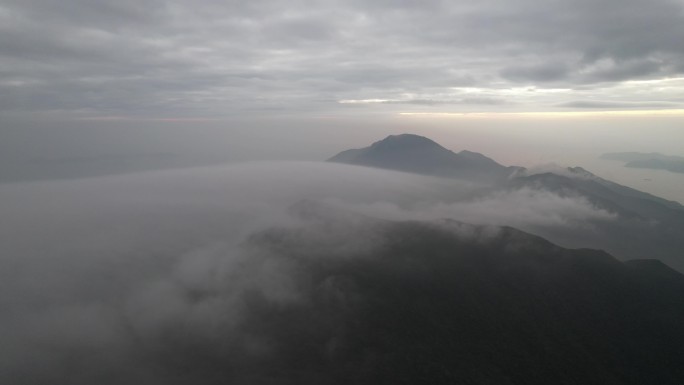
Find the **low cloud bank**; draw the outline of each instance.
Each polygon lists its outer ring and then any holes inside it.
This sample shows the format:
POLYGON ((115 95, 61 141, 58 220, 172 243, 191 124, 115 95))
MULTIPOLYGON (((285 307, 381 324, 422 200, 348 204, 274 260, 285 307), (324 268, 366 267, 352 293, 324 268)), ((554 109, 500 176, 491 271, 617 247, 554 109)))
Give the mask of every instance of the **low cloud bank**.
POLYGON ((339 306, 354 300, 344 280, 334 279, 314 289, 304 268, 307 256, 326 255, 328 259, 316 263, 331 263, 350 255, 371 257, 384 240, 374 229, 373 221, 350 216, 339 229, 313 217, 300 205, 303 200, 321 201, 343 209, 339 214, 333 208, 329 215, 344 216, 345 210, 386 219, 428 219, 449 218, 472 223, 525 227, 544 226, 580 226, 591 220, 613 220, 613 215, 578 197, 562 197, 547 191, 524 189, 478 195, 481 187, 470 183, 343 165, 319 163, 255 163, 238 165, 155 172, 81 180, 8 184, 0 187, 0 305, 0 383, 120 384, 125 383, 167 384, 192 382, 219 383, 226 378, 255 383, 239 374, 277 354, 272 342, 247 327, 273 306, 309 306, 313 299, 308 293, 318 293, 339 306), (296 236, 287 250, 270 247, 270 239, 281 236, 268 228, 294 228, 296 236), (297 212, 286 210, 294 204, 297 212))
POLYGON ((353 210, 384 218, 398 220, 414 219, 419 220, 432 220, 446 218, 453 218, 467 223, 518 227, 522 229, 531 229, 544 226, 571 227, 587 226, 590 221, 608 221, 616 219, 616 215, 603 209, 599 209, 590 203, 586 198, 579 196, 561 196, 550 191, 527 188, 523 188, 511 191, 498 191, 473 199, 450 203, 440 202, 422 202, 408 208, 402 208, 394 204, 386 202, 378 202, 370 204, 339 204, 353 210))

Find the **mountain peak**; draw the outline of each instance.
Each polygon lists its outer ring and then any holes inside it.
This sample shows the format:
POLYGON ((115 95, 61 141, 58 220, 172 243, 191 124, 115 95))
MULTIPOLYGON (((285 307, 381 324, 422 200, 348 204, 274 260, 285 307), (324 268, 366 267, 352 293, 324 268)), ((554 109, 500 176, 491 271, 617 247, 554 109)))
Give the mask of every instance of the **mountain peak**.
POLYGON ((513 170, 503 166, 491 159, 481 154, 468 151, 463 151, 457 154, 428 138, 413 134, 402 134, 398 135, 391 135, 364 148, 347 150, 339 153, 327 161, 366 166, 450 178, 460 178, 487 183, 505 180, 509 177, 513 170))
POLYGON ((425 137, 413 134, 399 134, 397 135, 389 135, 384 139, 376 142, 371 145, 371 148, 380 149, 389 149, 398 150, 416 148, 435 148, 445 149, 437 143, 425 137))

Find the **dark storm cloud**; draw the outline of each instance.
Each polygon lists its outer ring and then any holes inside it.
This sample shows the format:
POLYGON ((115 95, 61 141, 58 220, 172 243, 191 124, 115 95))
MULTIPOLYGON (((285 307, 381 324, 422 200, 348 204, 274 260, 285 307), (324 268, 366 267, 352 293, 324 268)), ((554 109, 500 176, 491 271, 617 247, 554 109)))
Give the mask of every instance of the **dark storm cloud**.
POLYGON ((373 2, 312 1, 278 2, 205 1, 197 4, 175 1, 91 1, 73 0, 58 2, 6 0, 0 3, 0 75, 0 110, 29 111, 62 110, 93 114, 114 113, 131 115, 196 114, 222 115, 257 110, 316 110, 337 108, 336 99, 400 99, 401 94, 446 94, 453 87, 474 87, 494 89, 521 86, 573 87, 617 82, 634 79, 655 79, 681 75, 684 61, 684 13, 681 2, 666 0, 647 2, 634 0, 582 1, 540 1, 534 0, 466 2, 429 1, 373 2))

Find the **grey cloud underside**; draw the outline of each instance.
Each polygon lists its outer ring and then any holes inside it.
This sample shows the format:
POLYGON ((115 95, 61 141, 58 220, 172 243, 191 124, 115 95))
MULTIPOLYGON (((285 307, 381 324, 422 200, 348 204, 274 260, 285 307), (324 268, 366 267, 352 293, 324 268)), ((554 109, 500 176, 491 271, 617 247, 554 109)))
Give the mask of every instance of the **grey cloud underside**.
MULTIPOLYGON (((403 94, 436 95, 450 94, 452 87, 496 88, 517 86, 570 87, 602 84, 635 79, 656 79, 684 74, 684 21, 682 3, 675 1, 565 1, 465 2, 380 2, 302 1, 206 2, 191 4, 177 1, 123 2, 69 0, 58 5, 39 1, 3 1, 0 5, 0 60, 0 106, 1 110, 28 111, 62 110, 104 114, 227 114, 257 110, 322 110, 339 108, 334 101, 348 99, 374 99, 439 100, 433 97, 407 97, 403 94)), ((465 99, 459 95, 442 100, 465 99)))
POLYGON ((388 100, 380 101, 380 103, 389 104, 425 105, 429 106, 436 105, 500 105, 509 103, 510 102, 503 99, 489 98, 482 97, 480 98, 467 98, 447 100, 441 99, 417 99, 395 100, 388 100))
POLYGON ((584 100, 580 100, 560 104, 559 107, 586 109, 621 109, 625 108, 632 109, 657 109, 678 108, 682 106, 682 103, 662 102, 616 102, 606 101, 584 100))

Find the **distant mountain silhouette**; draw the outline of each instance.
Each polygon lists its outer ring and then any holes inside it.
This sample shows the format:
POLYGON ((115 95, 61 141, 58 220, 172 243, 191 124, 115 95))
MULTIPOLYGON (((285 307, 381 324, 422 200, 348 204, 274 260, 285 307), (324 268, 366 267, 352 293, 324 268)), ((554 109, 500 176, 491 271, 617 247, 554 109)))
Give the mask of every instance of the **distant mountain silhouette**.
MULTIPOLYGON (((267 300, 255 293, 244 301, 250 312, 243 318, 245 335, 257 335, 270 343, 270 353, 253 362, 230 368, 226 373, 248 383, 355 384, 604 384, 684 384, 684 295, 684 277, 658 261, 642 260, 622 263, 602 251, 563 249, 539 237, 508 227, 482 227, 449 220, 434 222, 390 222, 338 213, 309 201, 292 209, 304 221, 302 225, 267 229, 251 237, 246 246, 277 259, 297 272, 298 286, 305 301, 288 305, 267 300), (356 245, 345 249, 339 245, 356 245)), ((212 375, 211 365, 203 368, 205 375, 212 375)), ((216 370, 224 370, 217 360, 216 370)))
POLYGON ((684 160, 651 159, 645 160, 637 160, 626 163, 625 167, 638 168, 643 168, 664 170, 677 173, 684 173, 684 160))
POLYGON ((660 153, 654 152, 649 153, 635 152, 617 152, 615 153, 606 153, 601 155, 601 159, 616 160, 627 162, 638 161, 653 159, 667 159, 671 160, 684 161, 684 157, 665 155, 660 153))
POLYGON ((684 173, 684 157, 664 155, 659 153, 620 152, 622 153, 606 153, 601 156, 602 159, 617 160, 626 162, 625 166, 633 168, 643 168, 664 170, 677 173, 684 173))
POLYGON ((479 153, 464 150, 458 153, 449 150, 429 139, 421 136, 410 134, 392 135, 365 148, 346 150, 332 157, 327 161, 388 169, 434 176, 460 178, 486 182, 504 180, 522 168, 516 167, 506 167, 479 153))

